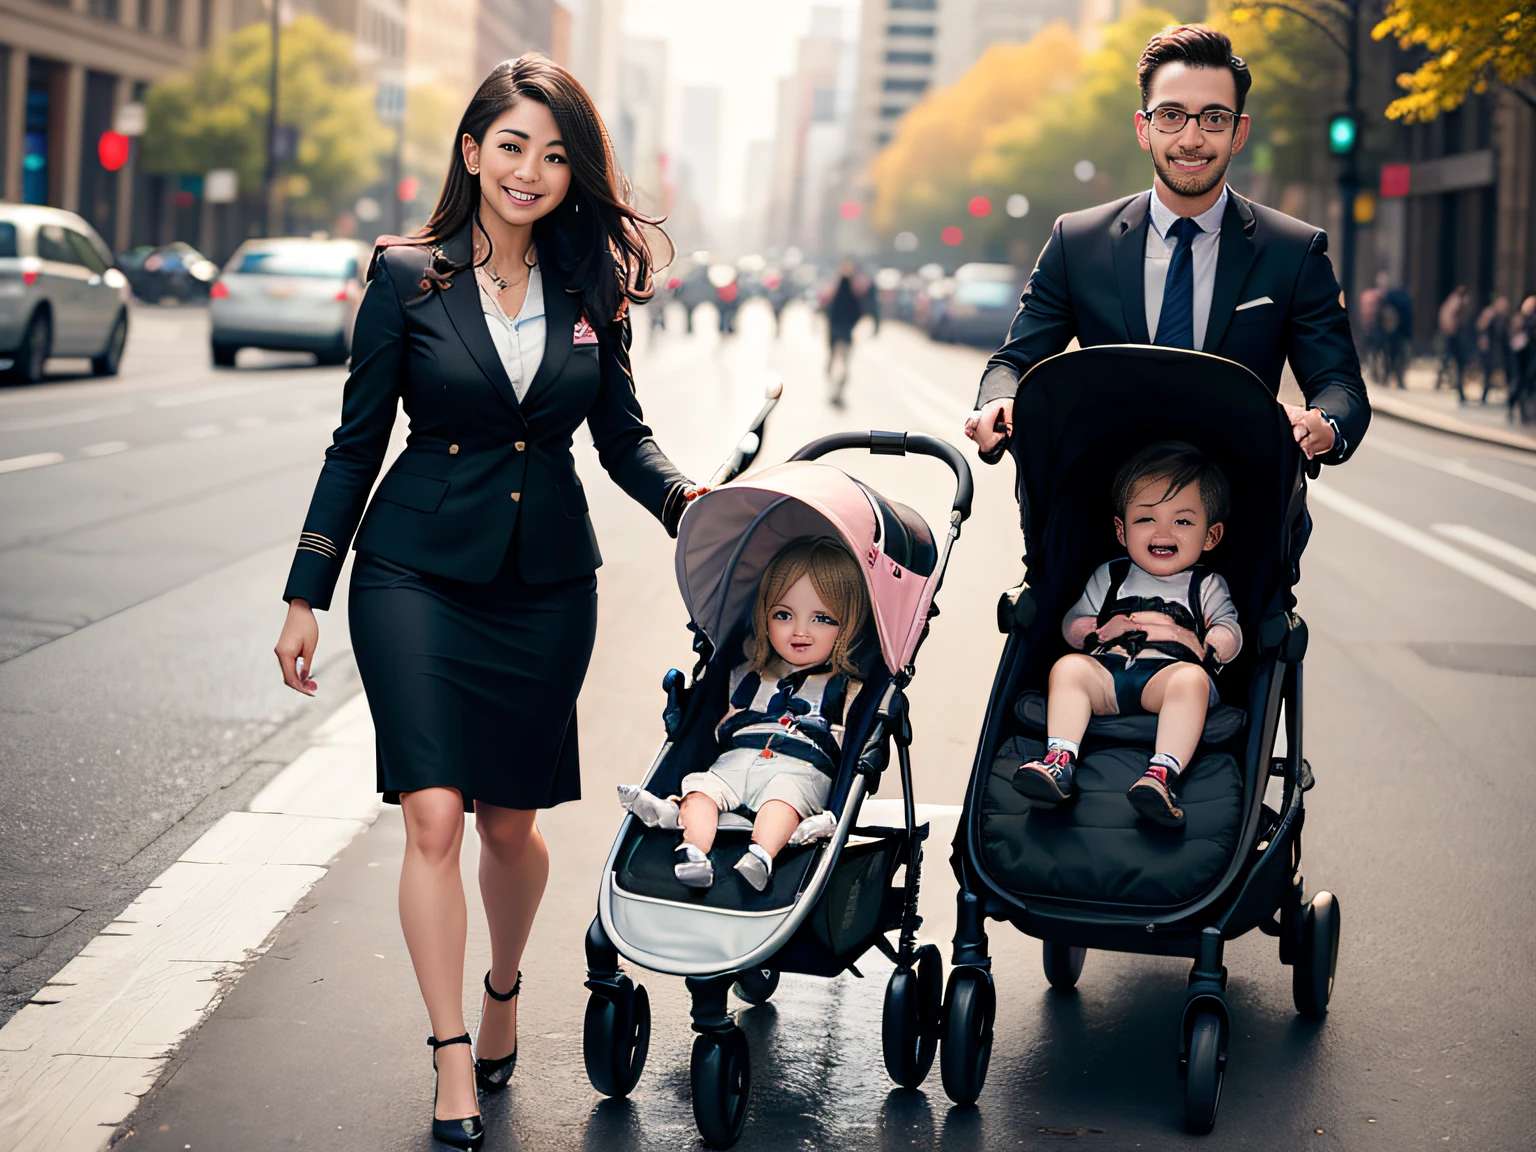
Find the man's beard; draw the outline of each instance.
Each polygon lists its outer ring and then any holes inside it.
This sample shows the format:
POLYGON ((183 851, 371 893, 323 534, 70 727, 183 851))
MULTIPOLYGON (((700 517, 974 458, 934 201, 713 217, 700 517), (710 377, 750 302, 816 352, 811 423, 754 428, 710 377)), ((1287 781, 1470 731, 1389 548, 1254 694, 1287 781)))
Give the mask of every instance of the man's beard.
POLYGON ((1220 184, 1230 163, 1231 157, 1210 157, 1211 164, 1204 172, 1188 173, 1180 170, 1173 162, 1171 153, 1161 161, 1153 151, 1152 155, 1155 171, 1165 185, 1177 194, 1186 197, 1197 198, 1208 193, 1220 184))

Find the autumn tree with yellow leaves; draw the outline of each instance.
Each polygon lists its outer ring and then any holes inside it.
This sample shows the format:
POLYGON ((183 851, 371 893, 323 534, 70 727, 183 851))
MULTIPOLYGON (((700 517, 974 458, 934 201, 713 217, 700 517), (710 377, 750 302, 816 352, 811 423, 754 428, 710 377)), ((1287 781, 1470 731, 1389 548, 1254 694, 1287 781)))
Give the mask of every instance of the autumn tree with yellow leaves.
POLYGON ((1485 93, 1493 83, 1501 83, 1529 105, 1536 108, 1536 11, 1527 0, 1391 0, 1385 17, 1372 32, 1374 39, 1395 38, 1403 48, 1421 48, 1430 55, 1418 68, 1397 78, 1407 94, 1392 102, 1385 111, 1388 117, 1412 122, 1429 120, 1462 104, 1470 93, 1485 93))

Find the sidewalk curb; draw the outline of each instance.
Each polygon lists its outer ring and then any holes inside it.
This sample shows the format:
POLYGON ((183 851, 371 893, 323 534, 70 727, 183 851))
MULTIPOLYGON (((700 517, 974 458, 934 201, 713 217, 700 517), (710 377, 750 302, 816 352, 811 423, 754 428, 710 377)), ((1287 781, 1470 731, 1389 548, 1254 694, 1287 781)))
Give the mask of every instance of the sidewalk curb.
POLYGON ((366 703, 360 691, 317 727, 305 751, 267 783, 244 810, 230 811, 205 832, 111 923, 52 978, 0 1031, 0 1127, 16 1152, 96 1152, 111 1145, 184 1037, 211 1014, 252 963, 268 950, 288 915, 352 840, 377 818, 380 803, 374 789, 374 735, 366 703))
POLYGON ((1368 393, 1372 411, 1447 433, 1536 454, 1536 438, 1494 428, 1488 428, 1470 422, 1428 411, 1414 403, 1378 387, 1372 387, 1368 393))

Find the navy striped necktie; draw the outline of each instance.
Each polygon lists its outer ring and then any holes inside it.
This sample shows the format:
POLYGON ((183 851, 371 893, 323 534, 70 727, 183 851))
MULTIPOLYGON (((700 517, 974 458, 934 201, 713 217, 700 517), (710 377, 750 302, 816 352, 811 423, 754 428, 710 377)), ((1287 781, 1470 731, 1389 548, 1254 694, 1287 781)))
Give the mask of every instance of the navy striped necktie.
POLYGON ((1175 238, 1176 242, 1167 270, 1161 309, 1154 344, 1161 346, 1194 349, 1193 321, 1194 285, 1193 279, 1192 240, 1202 231, 1193 218, 1180 217, 1169 227, 1169 234, 1175 238))

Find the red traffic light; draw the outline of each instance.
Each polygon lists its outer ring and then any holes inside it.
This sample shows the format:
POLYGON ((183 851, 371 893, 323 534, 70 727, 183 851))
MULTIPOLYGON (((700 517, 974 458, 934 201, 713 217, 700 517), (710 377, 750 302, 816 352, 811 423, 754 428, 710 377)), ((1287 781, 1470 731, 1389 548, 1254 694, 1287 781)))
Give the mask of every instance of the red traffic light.
POLYGON ((98 141, 98 157, 104 169, 114 172, 120 170, 128 161, 130 149, 130 138, 111 129, 102 133, 98 141))
POLYGON ((972 217, 984 217, 990 214, 992 207, 991 201, 986 196, 975 196, 968 203, 968 211, 972 217))
POLYGON ((397 189, 398 199, 402 202, 411 202, 415 200, 419 189, 419 180, 414 177, 404 177, 399 182, 397 189))
POLYGON ((948 246, 957 246, 962 243, 964 236, 962 229, 957 226, 948 226, 941 231, 940 236, 941 242, 948 246))

